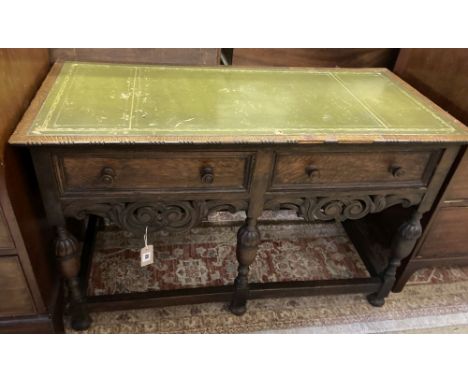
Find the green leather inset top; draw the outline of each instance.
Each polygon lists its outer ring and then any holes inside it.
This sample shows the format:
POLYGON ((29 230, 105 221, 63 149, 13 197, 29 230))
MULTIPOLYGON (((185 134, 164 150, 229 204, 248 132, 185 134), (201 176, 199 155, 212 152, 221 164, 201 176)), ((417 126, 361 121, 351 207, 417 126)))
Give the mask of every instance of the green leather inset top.
POLYGON ((157 137, 160 141, 167 137, 179 137, 183 141, 195 137, 232 137, 232 141, 244 141, 243 137, 285 137, 293 141, 314 137, 391 136, 407 136, 462 135, 467 136, 467 130, 449 116, 433 107, 428 101, 397 80, 384 69, 264 69, 143 66, 130 65, 78 63, 69 62, 64 64, 44 103, 26 134, 30 143, 37 137, 50 136, 67 137, 73 141, 73 137, 102 137, 105 143, 105 137, 157 137))

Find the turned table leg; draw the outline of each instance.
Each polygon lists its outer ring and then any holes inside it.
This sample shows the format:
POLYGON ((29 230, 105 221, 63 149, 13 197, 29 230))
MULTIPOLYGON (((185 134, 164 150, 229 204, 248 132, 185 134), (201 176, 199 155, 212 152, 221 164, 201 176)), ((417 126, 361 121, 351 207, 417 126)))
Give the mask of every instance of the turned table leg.
POLYGON ((256 223, 256 219, 252 218, 247 218, 245 223, 239 230, 237 236, 237 247, 236 251, 237 259, 239 263, 237 276, 234 283, 235 291, 230 306, 231 312, 237 315, 243 315, 246 311, 246 305, 249 292, 248 279, 249 267, 255 259, 260 239, 260 235, 256 223))
POLYGON ((57 235, 55 245, 55 253, 60 265, 60 269, 68 287, 69 295, 71 319, 71 325, 74 330, 84 330, 90 327, 91 322, 86 305, 85 296, 81 288, 80 281, 78 276, 80 268, 80 256, 78 243, 76 238, 62 225, 57 228, 57 235))
POLYGON ((420 221, 422 214, 419 212, 415 212, 412 216, 410 220, 402 224, 399 228, 392 243, 392 256, 383 276, 382 284, 377 292, 370 294, 367 298, 370 304, 377 307, 380 307, 384 305, 385 299, 389 294, 396 280, 396 272, 402 260, 410 254, 414 247, 418 238, 422 235, 422 229, 420 221))

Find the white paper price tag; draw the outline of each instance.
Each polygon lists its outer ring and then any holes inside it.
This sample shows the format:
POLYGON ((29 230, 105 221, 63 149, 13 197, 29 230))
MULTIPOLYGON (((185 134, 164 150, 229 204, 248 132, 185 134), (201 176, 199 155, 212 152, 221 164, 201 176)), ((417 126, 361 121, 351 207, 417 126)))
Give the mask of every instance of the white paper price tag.
POLYGON ((148 245, 140 249, 140 263, 141 267, 143 267, 152 264, 154 261, 154 254, 153 245, 148 245))
POLYGON ((145 246, 140 250, 140 263, 141 267, 143 267, 152 264, 154 261, 154 250, 153 245, 148 245, 147 241, 148 237, 148 228, 147 226, 145 231, 144 238, 144 242, 145 246))

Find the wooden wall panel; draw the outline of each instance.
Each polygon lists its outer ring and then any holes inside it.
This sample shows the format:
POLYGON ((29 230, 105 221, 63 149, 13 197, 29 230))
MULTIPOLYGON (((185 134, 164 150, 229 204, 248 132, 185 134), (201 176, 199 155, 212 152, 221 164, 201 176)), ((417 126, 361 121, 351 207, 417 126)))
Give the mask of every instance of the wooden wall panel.
POLYGON ((81 49, 75 48, 54 48, 50 50, 51 59, 54 63, 57 59, 68 60, 108 62, 131 63, 154 64, 198 65, 208 65, 212 66, 219 65, 220 59, 220 49, 177 49, 165 49, 161 48, 151 49, 136 48, 120 49, 91 49, 85 48, 81 49))
MULTIPOLYGON (((0 49, 0 156, 2 164, 0 168, 0 200, 7 224, 14 241, 19 260, 39 313, 46 312, 46 305, 52 292, 53 274, 51 265, 50 244, 47 240, 47 232, 42 205, 31 162, 27 150, 10 146, 7 141, 29 104, 39 86, 50 68, 50 61, 47 49, 0 49)), ((0 278, 5 276, 0 274, 0 278)))
POLYGON ((450 49, 401 49, 400 54, 394 68, 395 73, 447 111, 468 126, 468 49, 450 49))
POLYGON ((2 162, 4 157, 4 150, 7 144, 7 140, 15 128, 22 115, 26 109, 38 86, 42 81, 49 69, 48 54, 47 49, 0 49, 0 155, 2 162))
POLYGON ((330 49, 318 49, 314 48, 294 49, 281 48, 275 49, 252 49, 234 48, 232 65, 258 66, 323 67, 382 67, 393 68, 398 53, 398 49, 387 48, 381 49, 356 48, 330 49))

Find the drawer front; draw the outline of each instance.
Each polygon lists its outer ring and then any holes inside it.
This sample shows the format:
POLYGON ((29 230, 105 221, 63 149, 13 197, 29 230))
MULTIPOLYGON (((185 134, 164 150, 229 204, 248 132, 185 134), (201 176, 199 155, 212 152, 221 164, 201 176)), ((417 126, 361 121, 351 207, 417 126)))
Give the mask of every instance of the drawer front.
POLYGON ((142 190, 146 191, 157 190, 227 190, 244 190, 248 188, 250 169, 253 159, 253 154, 240 152, 212 153, 191 152, 183 153, 167 152, 163 153, 129 154, 119 153, 103 155, 67 154, 55 157, 56 166, 60 187, 63 193, 101 190, 106 192, 142 190))
POLYGON ((361 187, 369 185, 402 186, 416 187, 426 185, 435 167, 435 160, 440 154, 436 151, 397 152, 390 151, 382 152, 327 152, 305 153, 291 153, 281 152, 277 153, 271 189, 305 188, 309 189, 315 187, 334 187, 354 185, 361 187))
POLYGON ((445 198, 447 200, 457 200, 468 199, 468 151, 466 151, 462 159, 458 165, 456 170, 448 186, 447 191, 445 198))
POLYGON ((14 248, 14 244, 7 224, 4 214, 1 208, 0 209, 0 249, 12 249, 14 248))
POLYGON ((33 301, 18 259, 16 256, 6 256, 4 257, 0 257, 0 316, 9 316, 35 314, 35 310, 33 301))
POLYGON ((434 218, 435 219, 427 234, 425 240, 416 256, 417 259, 437 259, 454 257, 466 257, 468 261, 468 207, 444 207, 439 210, 434 218))

